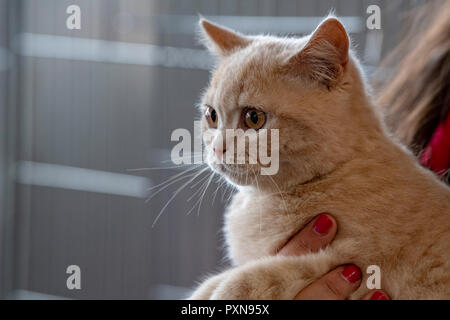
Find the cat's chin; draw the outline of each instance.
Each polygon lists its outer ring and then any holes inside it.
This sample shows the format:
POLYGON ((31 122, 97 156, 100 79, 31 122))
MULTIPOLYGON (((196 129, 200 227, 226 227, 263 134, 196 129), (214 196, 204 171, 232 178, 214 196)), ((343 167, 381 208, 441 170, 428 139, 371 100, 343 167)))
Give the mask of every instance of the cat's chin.
MULTIPOLYGON (((211 169, 225 178, 227 182, 237 187, 252 187, 262 192, 281 192, 281 187, 287 187, 278 178, 278 176, 261 175, 260 173, 261 167, 257 165, 230 165, 219 163, 207 163, 211 169)), ((283 182, 287 183, 287 176, 283 182)))
POLYGON ((248 165, 235 165, 231 166, 226 164, 220 163, 213 163, 208 165, 216 172, 220 174, 226 178, 229 182, 239 186, 253 185, 254 180, 254 173, 255 169, 247 166, 248 165))

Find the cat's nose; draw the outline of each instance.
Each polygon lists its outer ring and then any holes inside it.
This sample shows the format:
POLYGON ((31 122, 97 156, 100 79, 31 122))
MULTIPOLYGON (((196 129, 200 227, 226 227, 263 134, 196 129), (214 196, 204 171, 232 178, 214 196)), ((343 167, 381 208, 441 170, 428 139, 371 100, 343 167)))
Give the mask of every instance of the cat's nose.
POLYGON ((213 150, 217 157, 220 159, 222 158, 224 153, 226 152, 226 149, 225 148, 213 147, 213 150))

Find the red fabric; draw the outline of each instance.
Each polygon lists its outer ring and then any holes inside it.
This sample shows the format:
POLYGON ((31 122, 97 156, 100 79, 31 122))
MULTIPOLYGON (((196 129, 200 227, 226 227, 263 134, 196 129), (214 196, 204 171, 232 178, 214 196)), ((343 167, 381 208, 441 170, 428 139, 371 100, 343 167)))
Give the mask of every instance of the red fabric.
POLYGON ((424 150, 420 158, 420 163, 424 166, 429 168, 435 172, 439 175, 445 174, 450 164, 450 111, 447 117, 444 121, 443 120, 434 132, 430 142, 424 150))

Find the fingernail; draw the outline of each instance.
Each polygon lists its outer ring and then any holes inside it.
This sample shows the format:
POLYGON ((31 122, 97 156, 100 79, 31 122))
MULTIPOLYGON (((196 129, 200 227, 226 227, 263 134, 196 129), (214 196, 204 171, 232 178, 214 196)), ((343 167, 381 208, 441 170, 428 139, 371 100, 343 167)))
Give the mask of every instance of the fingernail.
POLYGON ((361 272, 358 267, 357 267, 353 265, 347 265, 342 272, 342 275, 345 279, 351 283, 354 283, 358 281, 361 277, 361 272))
POLYGON ((321 235, 327 235, 330 230, 333 224, 333 221, 325 214, 321 214, 316 220, 314 224, 313 230, 318 234, 321 235))
POLYGON ((375 291, 372 295, 369 300, 389 300, 389 299, 383 292, 379 291, 375 291))

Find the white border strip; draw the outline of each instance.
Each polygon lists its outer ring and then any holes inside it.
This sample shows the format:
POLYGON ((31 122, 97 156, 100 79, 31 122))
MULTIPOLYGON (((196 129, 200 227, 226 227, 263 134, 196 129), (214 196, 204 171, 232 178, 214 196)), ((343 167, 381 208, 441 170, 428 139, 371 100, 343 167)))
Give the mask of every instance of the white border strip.
POLYGON ((18 171, 17 182, 22 184, 75 190, 110 194, 141 198, 146 198, 149 194, 148 190, 151 185, 150 179, 143 177, 89 169, 61 165, 26 161, 20 161, 18 164, 18 171))
POLYGON ((112 63, 129 64, 152 66, 175 67, 193 69, 202 69, 209 70, 212 64, 212 59, 209 54, 204 50, 151 45, 147 44, 110 41, 73 37, 59 36, 42 34, 22 33, 16 38, 15 47, 17 53, 23 56, 49 58, 102 62, 112 63))

